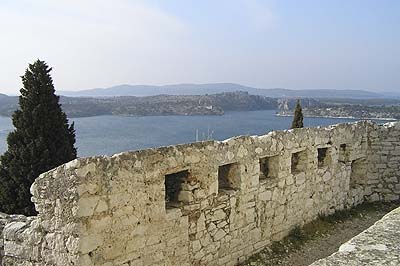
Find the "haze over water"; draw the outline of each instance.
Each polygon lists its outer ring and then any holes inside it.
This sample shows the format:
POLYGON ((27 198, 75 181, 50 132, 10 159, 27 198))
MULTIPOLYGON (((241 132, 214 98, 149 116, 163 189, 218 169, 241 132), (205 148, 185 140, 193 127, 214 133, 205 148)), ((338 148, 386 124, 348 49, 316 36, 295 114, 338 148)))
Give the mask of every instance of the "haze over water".
MULTIPOLYGON (((266 110, 264 111, 236 112, 228 112, 221 116, 157 116, 135 117, 113 116, 100 116, 69 119, 75 122, 76 134, 77 140, 78 156, 83 157, 95 155, 111 155, 118 152, 185 143, 196 141, 196 129, 198 133, 199 140, 206 139, 208 134, 214 139, 218 140, 222 140, 239 135, 261 135, 273 130, 289 129, 293 117, 277 117, 274 110, 266 110)), ((354 122, 354 119, 318 118, 305 118, 304 123, 306 127, 322 126, 346 122, 354 122)), ((6 140, 7 135, 13 128, 12 123, 10 118, 0 117, 0 152, 3 153, 7 149, 6 140)))

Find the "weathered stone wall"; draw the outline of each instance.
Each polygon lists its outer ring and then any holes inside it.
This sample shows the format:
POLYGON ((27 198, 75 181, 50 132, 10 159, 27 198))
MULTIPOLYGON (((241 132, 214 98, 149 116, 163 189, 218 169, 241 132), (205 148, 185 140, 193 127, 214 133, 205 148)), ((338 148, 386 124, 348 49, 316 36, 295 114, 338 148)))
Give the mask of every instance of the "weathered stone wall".
POLYGON ((3 213, 0 213, 0 265, 2 265, 2 259, 4 255, 4 243, 3 230, 5 225, 10 221, 9 216, 3 213))
POLYGON ((123 153, 108 157, 95 157, 78 159, 41 175, 35 182, 31 190, 39 215, 20 222, 7 223, 4 230, 5 265, 102 265, 233 265, 265 247, 275 240, 281 239, 295 227, 313 220, 320 214, 329 214, 337 210, 357 205, 365 200, 394 200, 399 198, 400 136, 400 123, 392 123, 381 126, 368 122, 359 122, 352 124, 342 124, 325 128, 311 128, 272 132, 262 136, 245 136, 233 138, 222 142, 211 141, 123 153))
POLYGON ((389 201, 398 200, 400 193, 400 125, 399 121, 394 123, 389 123, 379 127, 376 127, 368 133, 370 134, 368 152, 369 162, 367 184, 368 184, 366 193, 368 201, 379 201, 377 200, 389 201))
POLYGON ((76 216, 77 203, 78 199, 77 186, 78 182, 74 179, 75 168, 73 171, 68 163, 38 177, 31 188, 32 198, 39 215, 35 217, 14 216, 8 217, 8 223, 5 225, 3 233, 5 257, 3 259, 3 265, 10 265, 33 266, 52 265, 78 265, 79 251, 79 237, 82 231, 81 224, 76 216))

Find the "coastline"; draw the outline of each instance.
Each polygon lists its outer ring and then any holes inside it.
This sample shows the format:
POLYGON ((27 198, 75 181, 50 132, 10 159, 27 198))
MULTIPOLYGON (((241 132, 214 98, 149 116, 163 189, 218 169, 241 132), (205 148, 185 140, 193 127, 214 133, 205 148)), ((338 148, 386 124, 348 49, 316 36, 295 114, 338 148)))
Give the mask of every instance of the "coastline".
MULTIPOLYGON (((311 118, 323 118, 342 119, 350 119, 359 120, 357 119, 366 120, 374 120, 391 121, 396 121, 399 119, 391 118, 387 118, 371 117, 365 118, 349 116, 324 116, 308 115, 304 114, 304 117, 311 118)), ((293 115, 291 114, 281 114, 277 113, 276 116, 283 117, 293 117, 293 115)))

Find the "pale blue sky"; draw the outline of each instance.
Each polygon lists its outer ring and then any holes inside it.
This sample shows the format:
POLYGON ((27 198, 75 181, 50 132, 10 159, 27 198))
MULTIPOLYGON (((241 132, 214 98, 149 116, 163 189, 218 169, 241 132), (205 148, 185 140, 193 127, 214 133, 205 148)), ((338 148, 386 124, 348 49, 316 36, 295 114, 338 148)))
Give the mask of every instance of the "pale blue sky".
POLYGON ((400 0, 344 0, 338 1, 306 0, 219 0, 167 0, 56 0, 0 0, 0 31, 2 35, 0 46, 0 92, 16 94, 21 86, 20 77, 28 63, 38 58, 45 60, 53 67, 53 75, 56 87, 63 90, 72 90, 111 86, 125 83, 132 84, 154 84, 232 82, 263 88, 283 87, 297 89, 312 88, 365 89, 375 91, 400 90, 400 0))

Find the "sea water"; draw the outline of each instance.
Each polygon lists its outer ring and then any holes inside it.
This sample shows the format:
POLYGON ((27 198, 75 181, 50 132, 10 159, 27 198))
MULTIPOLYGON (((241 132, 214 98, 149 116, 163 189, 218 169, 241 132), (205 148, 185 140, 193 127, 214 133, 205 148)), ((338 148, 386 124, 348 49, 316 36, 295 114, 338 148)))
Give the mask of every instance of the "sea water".
MULTIPOLYGON (((261 135, 273 130, 289 129, 293 117, 277 117, 274 110, 264 110, 262 111, 228 112, 220 116, 150 116, 140 117, 118 116, 99 116, 69 119, 75 123, 78 156, 83 157, 95 155, 111 155, 118 152, 191 142, 208 139, 223 140, 233 136, 242 135, 261 135)), ((322 126, 346 122, 354 122, 356 119, 334 118, 304 118, 304 127, 322 126)), ((13 130, 11 118, 0 117, 0 153, 4 152, 7 148, 6 140, 8 133, 13 130)))

